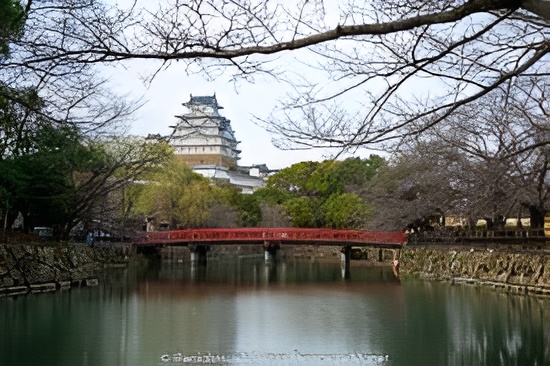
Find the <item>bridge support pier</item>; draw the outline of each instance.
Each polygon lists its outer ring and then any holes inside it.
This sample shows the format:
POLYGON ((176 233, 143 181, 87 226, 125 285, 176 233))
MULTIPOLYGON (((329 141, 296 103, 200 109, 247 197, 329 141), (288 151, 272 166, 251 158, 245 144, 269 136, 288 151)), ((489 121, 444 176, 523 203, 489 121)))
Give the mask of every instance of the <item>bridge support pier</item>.
POLYGON ((277 252, 279 248, 280 250, 280 245, 281 244, 267 241, 264 241, 264 252, 265 260, 266 262, 277 259, 277 252))
POLYGON ((401 250, 398 250, 397 253, 394 250, 393 256, 392 267, 395 278, 399 278, 399 269, 400 261, 399 263, 401 252, 401 250))
POLYGON ((200 265, 206 265, 207 263, 207 253, 210 249, 210 247, 206 245, 202 245, 198 244, 199 245, 191 245, 189 246, 191 257, 191 262, 196 263, 200 265))
POLYGON ((350 245, 342 247, 341 251, 341 259, 342 275, 343 279, 350 279, 351 275, 350 274, 351 252, 352 247, 350 245))

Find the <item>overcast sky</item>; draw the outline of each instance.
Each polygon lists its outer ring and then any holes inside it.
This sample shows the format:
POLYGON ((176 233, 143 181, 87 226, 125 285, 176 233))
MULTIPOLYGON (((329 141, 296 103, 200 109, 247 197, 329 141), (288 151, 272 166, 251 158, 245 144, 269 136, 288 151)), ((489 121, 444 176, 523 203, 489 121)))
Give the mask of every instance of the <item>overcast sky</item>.
MULTIPOLYGON (((211 82, 199 75, 187 76, 180 63, 174 63, 166 70, 159 73, 150 84, 143 82, 140 75, 150 75, 152 71, 151 64, 146 65, 141 62, 133 62, 125 68, 108 69, 112 85, 117 92, 123 94, 127 93, 133 98, 143 97, 146 103, 135 115, 130 124, 130 134, 143 136, 154 134, 168 135, 172 130, 168 127, 177 124, 176 116, 188 112, 181 104, 189 101, 190 95, 199 96, 216 94, 218 102, 223 108, 220 113, 230 120, 241 150, 239 165, 267 164, 270 169, 280 169, 301 161, 319 161, 332 158, 337 151, 317 150, 283 151, 275 148, 271 142, 271 135, 253 122, 253 116, 266 117, 275 106, 277 99, 286 93, 285 85, 273 78, 256 80, 254 84, 243 81, 236 85, 223 77, 211 82)), ((362 150, 355 156, 368 157, 370 152, 362 150)))
MULTIPOLYGON (((118 65, 116 69, 108 69, 112 82, 119 93, 128 93, 135 98, 143 97, 146 103, 136 114, 130 126, 130 133, 137 135, 157 134, 166 135, 172 131, 169 127, 177 123, 176 115, 184 114, 187 109, 181 105, 189 100, 190 95, 199 96, 216 95, 219 104, 224 107, 220 113, 230 120, 241 151, 239 164, 243 166, 266 163, 270 169, 280 169, 301 161, 319 161, 332 158, 340 151, 334 150, 313 150, 283 151, 274 147, 271 141, 272 136, 255 124, 253 116, 266 118, 276 105, 277 100, 287 94, 291 86, 272 77, 255 77, 254 83, 242 81, 237 85, 230 81, 230 77, 219 77, 214 81, 208 81, 205 76, 198 75, 188 76, 185 71, 183 62, 173 62, 168 68, 157 75, 151 84, 144 84, 139 75, 149 76, 161 65, 161 61, 131 61, 124 69, 118 65)), ((295 77, 310 82, 317 79, 312 68, 303 66, 304 61, 315 65, 319 56, 307 50, 299 50, 292 52, 284 52, 271 57, 270 65, 284 70, 285 79, 295 77)), ((325 15, 325 22, 337 24, 339 23, 338 1, 325 3, 328 10, 325 15)), ((137 0, 138 7, 146 7, 153 12, 160 4, 143 0, 137 0)), ((122 8, 132 6, 134 0, 105 0, 122 8)), ((366 158, 373 152, 362 148, 353 155, 366 158)), ((270 56, 260 56, 264 61, 270 56)), ((348 154, 339 158, 352 156, 348 154)))

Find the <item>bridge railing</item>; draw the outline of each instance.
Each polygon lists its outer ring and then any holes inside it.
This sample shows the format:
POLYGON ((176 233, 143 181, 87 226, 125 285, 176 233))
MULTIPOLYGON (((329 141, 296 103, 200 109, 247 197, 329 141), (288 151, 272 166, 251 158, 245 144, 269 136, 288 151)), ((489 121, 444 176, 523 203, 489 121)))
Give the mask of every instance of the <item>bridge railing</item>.
POLYGON ((514 229, 508 229, 490 230, 484 229, 464 230, 458 231, 450 229, 445 230, 429 231, 411 234, 408 236, 408 244, 412 245, 419 244, 459 244, 478 243, 482 244, 491 243, 500 243, 504 244, 517 242, 518 243, 541 242, 550 241, 550 238, 546 236, 543 229, 520 230, 514 229))
POLYGON ((210 229, 193 229, 164 231, 141 233, 133 238, 134 243, 138 244, 181 242, 231 242, 231 241, 242 242, 275 241, 288 242, 310 242, 314 241, 325 242, 370 243, 393 244, 403 244, 406 240, 406 234, 402 232, 370 231, 352 230, 322 229, 287 228, 214 228, 210 229))

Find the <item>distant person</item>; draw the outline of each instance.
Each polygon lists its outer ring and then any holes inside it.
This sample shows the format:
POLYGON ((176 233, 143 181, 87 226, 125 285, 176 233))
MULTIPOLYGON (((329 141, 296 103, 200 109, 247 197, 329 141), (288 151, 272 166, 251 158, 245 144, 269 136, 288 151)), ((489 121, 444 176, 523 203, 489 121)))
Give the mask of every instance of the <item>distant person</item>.
POLYGON ((89 232, 86 238, 86 242, 88 246, 93 247, 94 241, 94 239, 93 232, 89 232))

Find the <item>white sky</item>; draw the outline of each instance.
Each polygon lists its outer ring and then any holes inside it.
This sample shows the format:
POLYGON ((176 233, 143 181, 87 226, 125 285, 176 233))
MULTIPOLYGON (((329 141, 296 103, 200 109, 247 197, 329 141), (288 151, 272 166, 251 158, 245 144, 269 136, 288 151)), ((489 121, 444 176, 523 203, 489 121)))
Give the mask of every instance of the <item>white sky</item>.
MULTIPOLYGON (((271 169, 280 169, 302 161, 320 161, 331 158, 337 151, 315 150, 284 151, 275 148, 271 142, 271 135, 253 122, 253 115, 265 118, 274 107, 278 98, 285 94, 285 85, 273 79, 265 80, 258 79, 254 84, 243 81, 237 86, 233 83, 221 78, 215 81, 210 81, 199 75, 188 76, 181 65, 176 62, 156 76, 152 83, 147 84, 142 81, 140 75, 150 75, 152 71, 141 62, 132 62, 126 69, 118 68, 108 70, 114 90, 121 94, 129 94, 130 98, 136 99, 143 96, 146 103, 135 115, 130 125, 130 134, 142 136, 154 134, 168 135, 172 130, 168 127, 177 124, 176 115, 184 114, 188 110, 181 104, 188 101, 191 96, 211 95, 215 93, 219 104, 225 108, 219 112, 230 120, 241 150, 239 165, 245 166, 264 163, 271 169)), ((370 152, 363 150, 360 155, 367 158, 370 152)))
MULTIPOLYGON (((207 78, 200 75, 189 76, 185 71, 184 62, 174 62, 165 70, 159 73, 149 86, 140 81, 140 75, 149 76, 161 65, 161 61, 146 63, 142 61, 132 61, 124 71, 119 66, 113 73, 112 82, 116 84, 115 90, 122 94, 128 93, 135 98, 143 97, 146 102, 145 106, 138 111, 130 127, 130 133, 143 136, 150 134, 168 135, 172 130, 168 127, 177 123, 176 115, 181 115, 187 111, 181 104, 188 101, 191 94, 195 96, 216 95, 219 104, 223 106, 222 115, 230 120, 241 150, 240 165, 266 164, 270 169, 280 169, 301 161, 313 160, 318 161, 331 158, 339 151, 316 150, 282 151, 275 148, 271 142, 272 136, 255 124, 253 115, 265 120, 276 105, 277 100, 285 96, 291 86, 274 78, 256 78, 252 84, 242 80, 238 86, 229 82, 230 76, 223 75, 214 81, 207 81, 207 78)), ((289 52, 282 52, 272 57, 270 65, 285 71, 285 77, 313 84, 319 79, 313 68, 303 69, 304 61, 315 66, 318 55, 304 50, 289 52)), ((420 76, 413 78, 408 78, 405 84, 400 85, 399 93, 393 96, 405 99, 410 98, 415 103, 419 100, 439 98, 447 98, 447 92, 453 89, 452 78, 444 81, 420 76)), ((337 7, 343 4, 338 0, 326 1, 327 11, 325 16, 327 24, 336 24, 340 13, 337 7)), ((365 99, 365 94, 355 95, 355 100, 352 92, 346 92, 345 105, 338 105, 353 112, 357 111, 357 105, 353 106, 354 102, 360 102, 365 99)), ((321 98, 333 94, 333 84, 321 79, 321 87, 314 90, 321 98)), ((373 78, 368 82, 368 92, 376 94, 379 87, 385 90, 388 86, 384 80, 373 78)), ((143 6, 154 11, 160 2, 138 0, 138 7, 143 6)), ((357 82, 340 75, 338 91, 357 82)), ((128 6, 135 0, 105 0, 118 4, 122 7, 128 6)), ((355 156, 368 157, 373 151, 364 149, 356 151, 355 156)), ((462 93, 471 94, 473 90, 463 89, 462 93)), ((259 56, 264 60, 270 56, 259 56)))
MULTIPOLYGON (((268 80, 256 78, 253 84, 243 81, 237 86, 227 79, 219 78, 213 82, 199 75, 187 76, 183 64, 175 62, 167 69, 158 74, 150 85, 145 85, 140 79, 140 75, 148 76, 161 65, 161 61, 151 62, 147 64, 143 61, 132 61, 124 71, 121 67, 108 71, 112 75, 111 80, 117 92, 123 94, 129 93, 130 97, 137 98, 143 97, 146 103, 136 114, 130 126, 130 134, 144 136, 151 134, 167 135, 172 131, 168 126, 177 124, 176 116, 185 113, 187 109, 181 105, 189 100, 190 95, 199 96, 216 94, 218 102, 223 108, 220 113, 230 120, 241 151, 239 165, 265 164, 271 169, 280 169, 302 161, 320 161, 332 158, 338 150, 313 150, 283 151, 274 147, 271 141, 272 136, 253 122, 253 115, 265 119, 276 105, 277 99, 285 95, 288 86, 272 78, 268 80)), ((300 71, 300 62, 296 61, 296 57, 300 57, 301 62, 312 54, 298 54, 294 52, 290 55, 277 55, 277 62, 281 63, 284 69, 309 79, 313 77, 310 69, 306 75, 300 71)), ((338 24, 338 12, 336 7, 325 15, 330 22, 338 24)), ((123 8, 131 5, 133 1, 125 0, 106 0, 123 8)), ((138 6, 156 9, 158 4, 143 0, 138 0, 138 6)), ((354 156, 368 157, 372 151, 360 150, 354 156)), ((337 6, 338 2, 328 2, 326 6, 337 6)), ((341 158, 350 157, 346 155, 341 158)))

